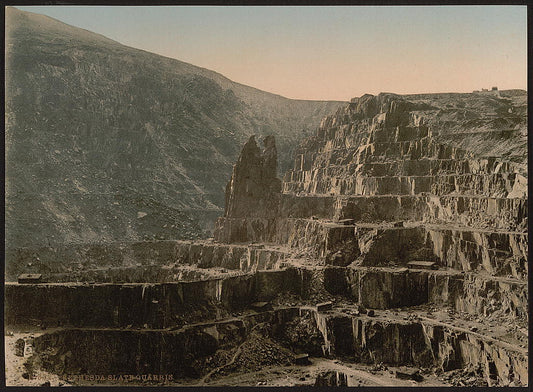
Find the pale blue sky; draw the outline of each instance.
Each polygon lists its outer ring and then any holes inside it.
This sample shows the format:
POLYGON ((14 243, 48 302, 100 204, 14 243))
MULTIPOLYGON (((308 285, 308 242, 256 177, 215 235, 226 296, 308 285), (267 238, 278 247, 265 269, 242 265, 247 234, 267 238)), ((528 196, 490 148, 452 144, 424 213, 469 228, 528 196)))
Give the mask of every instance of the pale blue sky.
POLYGON ((69 24, 96 32, 127 45, 181 60, 219 72, 235 81, 292 98, 345 100, 367 93, 375 94, 384 91, 400 93, 441 92, 448 91, 467 92, 496 85, 501 89, 527 88, 527 10, 525 6, 471 6, 347 7, 194 7, 190 6, 148 7, 21 6, 17 8, 47 15, 69 24))

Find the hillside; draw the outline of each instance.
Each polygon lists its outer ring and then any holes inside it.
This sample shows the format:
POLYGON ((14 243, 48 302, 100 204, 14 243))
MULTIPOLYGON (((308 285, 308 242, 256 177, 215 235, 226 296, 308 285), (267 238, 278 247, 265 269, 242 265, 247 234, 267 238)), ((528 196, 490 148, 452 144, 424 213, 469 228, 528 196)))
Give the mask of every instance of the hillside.
POLYGON ((276 135, 282 171, 287 169, 295 145, 317 127, 321 118, 339 107, 343 103, 292 100, 236 83, 215 72, 172 59, 124 46, 100 35, 62 23, 49 17, 6 8, 6 246, 12 248, 39 245, 166 239, 196 238, 221 211, 225 186, 241 145, 251 135, 276 135))

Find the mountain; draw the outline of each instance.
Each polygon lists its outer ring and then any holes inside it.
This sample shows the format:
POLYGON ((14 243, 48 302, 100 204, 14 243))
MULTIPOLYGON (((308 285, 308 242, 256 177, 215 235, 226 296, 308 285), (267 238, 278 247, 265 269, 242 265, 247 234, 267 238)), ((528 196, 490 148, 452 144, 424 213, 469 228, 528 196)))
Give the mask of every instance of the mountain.
POLYGON ((320 119, 340 107, 343 102, 292 100, 234 82, 215 72, 173 59, 125 46, 98 34, 68 25, 48 17, 8 7, 6 11, 6 247, 13 248, 44 245, 163 239, 197 238, 222 211, 225 186, 230 177, 232 165, 243 143, 253 134, 257 136, 276 135, 282 172, 288 168, 294 148, 319 125, 320 119))

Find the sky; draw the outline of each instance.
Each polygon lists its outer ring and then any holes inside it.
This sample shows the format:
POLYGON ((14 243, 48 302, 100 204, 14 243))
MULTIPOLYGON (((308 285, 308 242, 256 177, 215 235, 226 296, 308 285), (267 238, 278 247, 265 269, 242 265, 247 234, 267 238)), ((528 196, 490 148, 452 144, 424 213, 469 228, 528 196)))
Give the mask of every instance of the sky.
POLYGON ((294 99, 347 100, 368 93, 392 92, 401 94, 435 92, 468 92, 496 86, 500 89, 527 89, 527 8, 523 6, 313 6, 248 7, 226 6, 165 6, 153 7, 101 6, 18 6, 19 9, 48 15, 68 24, 99 33, 123 44, 173 58, 216 71, 234 81, 294 99))

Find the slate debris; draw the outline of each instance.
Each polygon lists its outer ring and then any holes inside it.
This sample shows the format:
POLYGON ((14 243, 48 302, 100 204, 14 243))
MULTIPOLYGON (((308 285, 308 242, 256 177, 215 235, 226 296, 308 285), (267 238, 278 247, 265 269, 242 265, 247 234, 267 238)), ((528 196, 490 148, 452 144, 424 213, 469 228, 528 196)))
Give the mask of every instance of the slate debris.
POLYGON ((317 375, 314 386, 317 387, 338 387, 347 386, 347 375, 341 372, 337 371, 325 371, 327 372, 322 372, 317 375))
POLYGON ((399 379, 409 380, 413 380, 417 382, 420 382, 424 380, 424 378, 420 372, 420 370, 402 371, 397 370, 395 374, 395 377, 399 379))

